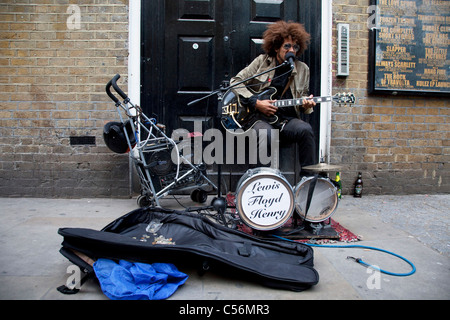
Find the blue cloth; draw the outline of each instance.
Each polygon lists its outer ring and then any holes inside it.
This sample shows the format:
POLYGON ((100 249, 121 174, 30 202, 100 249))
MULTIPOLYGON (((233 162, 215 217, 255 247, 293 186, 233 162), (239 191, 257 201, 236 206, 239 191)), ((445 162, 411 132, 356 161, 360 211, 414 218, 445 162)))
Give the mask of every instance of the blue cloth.
POLYGON ((100 283, 101 289, 107 297, 113 300, 161 300, 170 297, 177 289, 180 285, 184 284, 188 277, 187 275, 179 271, 173 264, 163 263, 155 263, 151 264, 139 263, 132 263, 121 259, 118 263, 108 259, 98 259, 93 265, 95 273, 100 283))

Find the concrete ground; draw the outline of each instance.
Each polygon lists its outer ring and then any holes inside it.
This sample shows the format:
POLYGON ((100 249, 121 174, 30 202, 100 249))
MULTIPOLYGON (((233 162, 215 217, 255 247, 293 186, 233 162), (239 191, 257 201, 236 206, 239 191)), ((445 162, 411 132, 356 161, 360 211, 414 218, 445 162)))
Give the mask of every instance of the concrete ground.
MULTIPOLYGON (((218 274, 211 271, 200 277, 194 270, 179 269, 189 275, 189 279, 168 299, 175 300, 328 300, 338 299, 345 300, 428 299, 448 300, 450 296, 450 195, 408 195, 404 196, 366 196, 359 198, 344 196, 333 216, 334 220, 362 238, 356 244, 384 249, 405 257, 413 263, 417 270, 412 276, 400 277, 381 274, 345 258, 349 256, 358 257, 385 270, 398 273, 406 273, 411 270, 410 266, 398 258, 376 251, 352 248, 314 248, 315 268, 320 276, 319 284, 302 292, 271 289, 255 283, 233 278, 233 274, 218 274)), ((90 279, 76 295, 63 295, 55 289, 65 283, 70 274, 67 270, 71 263, 58 252, 63 238, 56 233, 60 227, 79 227, 100 229, 116 218, 137 208, 136 199, 69 199, 0 198, 0 299, 43 300, 107 300, 97 283, 90 279)), ((177 208, 177 204, 171 197, 163 201, 163 206, 177 208)), ((183 198, 184 204, 193 206, 189 199, 183 198)))

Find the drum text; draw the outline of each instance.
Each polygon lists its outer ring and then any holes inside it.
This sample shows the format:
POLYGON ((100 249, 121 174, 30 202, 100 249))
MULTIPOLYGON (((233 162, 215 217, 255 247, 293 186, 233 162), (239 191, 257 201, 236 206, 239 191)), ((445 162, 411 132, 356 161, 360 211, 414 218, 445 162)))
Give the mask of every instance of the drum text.
POLYGON ((286 215, 286 210, 280 210, 270 211, 266 211, 266 209, 262 208, 263 209, 258 209, 251 211, 250 216, 249 218, 252 219, 269 218, 273 218, 276 220, 278 220, 282 218, 286 215))
POLYGON ((252 206, 257 205, 261 205, 265 207, 266 208, 270 207, 275 203, 280 203, 284 193, 281 193, 279 197, 267 198, 266 199, 263 195, 259 195, 251 197, 250 197, 248 201, 248 205, 252 206))

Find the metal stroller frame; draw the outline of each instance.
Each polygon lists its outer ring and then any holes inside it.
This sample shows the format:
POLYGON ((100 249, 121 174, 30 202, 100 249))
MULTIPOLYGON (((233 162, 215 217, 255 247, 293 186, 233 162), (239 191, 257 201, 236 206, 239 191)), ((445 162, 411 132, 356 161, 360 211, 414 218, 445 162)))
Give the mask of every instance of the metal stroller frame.
POLYGON ((191 194, 191 199, 197 202, 205 202, 207 195, 205 191, 199 188, 209 184, 213 189, 217 190, 216 186, 206 175, 205 164, 193 165, 178 149, 178 145, 173 139, 169 138, 156 122, 156 119, 151 119, 147 117, 139 106, 132 103, 129 98, 118 86, 116 82, 121 77, 118 73, 106 84, 106 93, 114 102, 121 121, 124 126, 124 131, 128 146, 130 151, 129 156, 134 164, 140 180, 141 190, 141 194, 137 200, 139 206, 143 207, 153 205, 160 206, 159 199, 175 191, 181 191, 187 188, 194 189, 191 194), (169 150, 174 147, 179 160, 176 164, 176 173, 172 181, 157 191, 152 179, 151 168, 157 165, 164 165, 165 161, 156 161, 156 163, 148 163, 146 158, 150 155, 163 150, 169 150), (130 141, 134 141, 129 136, 125 126, 125 122, 120 109, 124 110, 126 115, 130 121, 132 132, 135 137, 136 144, 132 145, 130 141), (111 85, 123 100, 122 103, 111 91, 111 85), (180 172, 180 166, 187 167, 185 171, 180 172))

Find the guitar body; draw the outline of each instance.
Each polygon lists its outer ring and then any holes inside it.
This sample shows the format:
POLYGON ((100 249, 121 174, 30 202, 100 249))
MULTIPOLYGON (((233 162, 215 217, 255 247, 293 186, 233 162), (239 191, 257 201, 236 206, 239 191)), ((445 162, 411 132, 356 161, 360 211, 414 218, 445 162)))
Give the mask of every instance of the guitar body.
MULTIPOLYGON (((252 128, 255 123, 260 120, 263 120, 271 124, 275 123, 279 120, 277 116, 268 117, 259 112, 251 112, 241 104, 239 96, 235 94, 231 89, 225 93, 223 100, 224 104, 222 115, 221 123, 226 130, 231 130, 242 129, 246 131, 252 128)), ((265 90, 260 92, 252 92, 257 95, 257 100, 272 100, 277 91, 274 87, 270 87, 265 90)))

